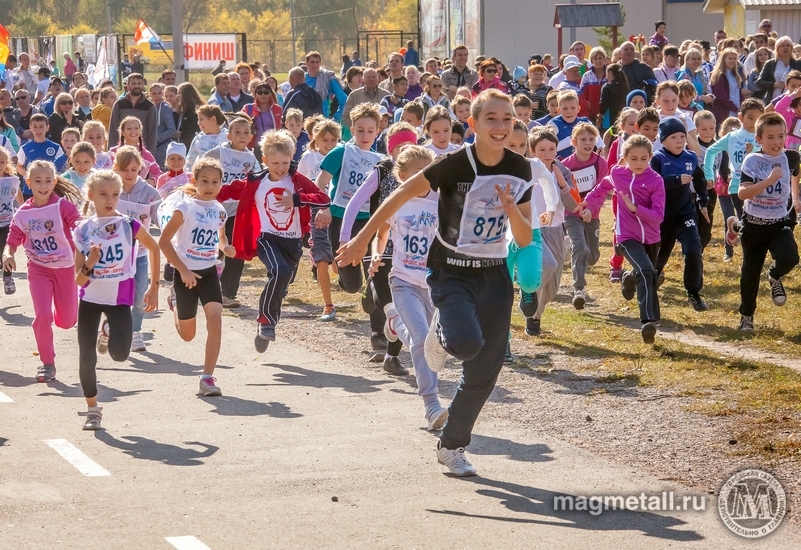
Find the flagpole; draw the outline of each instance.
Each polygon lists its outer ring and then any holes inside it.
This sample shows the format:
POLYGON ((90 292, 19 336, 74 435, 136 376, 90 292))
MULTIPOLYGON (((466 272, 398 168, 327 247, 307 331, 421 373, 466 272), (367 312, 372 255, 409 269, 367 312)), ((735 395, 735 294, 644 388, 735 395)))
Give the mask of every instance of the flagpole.
MULTIPOLYGON (((170 64, 174 64, 172 57, 168 54, 161 41, 160 36, 159 37, 158 44, 160 48, 163 52, 168 58, 170 62, 170 64)), ((145 23, 146 28, 153 34, 158 34, 154 32, 150 26, 145 23)))

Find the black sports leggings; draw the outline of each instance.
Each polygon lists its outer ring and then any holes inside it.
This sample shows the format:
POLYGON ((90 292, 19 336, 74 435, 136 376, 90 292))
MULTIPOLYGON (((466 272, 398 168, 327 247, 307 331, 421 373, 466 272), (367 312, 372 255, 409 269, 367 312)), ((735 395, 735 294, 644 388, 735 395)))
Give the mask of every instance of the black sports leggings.
POLYGON ((125 361, 129 357, 132 337, 132 325, 131 306, 121 305, 105 305, 80 300, 78 310, 78 319, 77 323, 79 350, 79 376, 85 398, 94 398, 97 394, 96 368, 97 358, 96 344, 102 315, 105 314, 109 327, 108 353, 115 362, 125 361))

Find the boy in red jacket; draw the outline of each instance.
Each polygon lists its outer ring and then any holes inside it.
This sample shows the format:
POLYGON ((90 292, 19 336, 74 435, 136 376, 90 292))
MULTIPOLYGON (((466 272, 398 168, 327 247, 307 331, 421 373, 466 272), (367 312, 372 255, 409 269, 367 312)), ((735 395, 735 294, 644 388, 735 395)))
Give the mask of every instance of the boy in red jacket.
POLYGON ((324 208, 329 206, 329 197, 302 174, 290 172, 290 166, 295 150, 296 143, 292 134, 285 130, 265 132, 260 143, 261 151, 267 170, 252 174, 246 178, 222 187, 217 197, 220 202, 230 199, 239 200, 232 237, 232 243, 236 250, 236 257, 247 261, 258 256, 267 269, 268 279, 259 302, 259 312, 255 348, 260 353, 266 352, 270 341, 275 341, 275 327, 280 317, 281 303, 302 255, 302 235, 310 230, 311 207, 324 208))

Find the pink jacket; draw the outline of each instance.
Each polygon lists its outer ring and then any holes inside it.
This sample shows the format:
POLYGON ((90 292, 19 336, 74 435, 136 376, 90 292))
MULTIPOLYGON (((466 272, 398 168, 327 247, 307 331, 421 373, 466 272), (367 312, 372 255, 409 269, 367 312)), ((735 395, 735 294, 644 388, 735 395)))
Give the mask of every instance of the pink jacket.
POLYGON ((792 135, 795 126, 800 119, 795 114, 791 106, 794 96, 791 94, 785 94, 777 103, 775 106, 775 111, 781 115, 785 119, 787 130, 787 136, 785 145, 787 149, 792 149, 797 151, 801 145, 801 138, 792 135))
POLYGON ((610 170, 610 174, 599 183, 585 198, 586 206, 596 218, 610 190, 627 195, 638 208, 636 213, 632 213, 622 201, 618 201, 616 225, 616 233, 619 242, 633 239, 644 244, 652 244, 660 241, 660 226, 664 218, 665 198, 664 182, 660 176, 650 167, 640 175, 634 175, 627 166, 613 166, 610 170))

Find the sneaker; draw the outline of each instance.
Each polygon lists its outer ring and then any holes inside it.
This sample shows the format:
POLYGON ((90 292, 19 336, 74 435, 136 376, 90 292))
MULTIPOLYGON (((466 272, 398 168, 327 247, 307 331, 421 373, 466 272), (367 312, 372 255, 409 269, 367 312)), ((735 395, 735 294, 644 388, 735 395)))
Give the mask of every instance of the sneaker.
POLYGON ((706 303, 699 293, 695 293, 691 294, 688 294, 688 300, 690 304, 696 312, 703 312, 708 310, 708 307, 706 303))
POLYGON ((751 333, 754 332, 753 316, 741 315, 741 319, 739 327, 739 331, 751 333))
POLYGON ((44 382, 48 382, 54 380, 56 377, 56 370, 55 365, 52 364, 40 365, 37 371, 36 381, 41 383, 44 382))
POLYGON ((255 337, 254 342, 255 348, 258 353, 264 353, 267 349, 270 342, 275 340, 275 328, 268 324, 257 323, 257 334, 255 337))
POLYGON ((459 477, 475 476, 477 472, 475 468, 467 460, 465 456, 465 449, 462 447, 452 450, 439 447, 437 449, 437 456, 439 464, 446 465, 452 474, 459 477))
POLYGON ((625 300, 630 301, 635 297, 636 293, 636 277, 634 273, 630 271, 627 271, 623 273, 621 280, 622 288, 622 295, 625 300))
POLYGON ((642 325, 641 331, 641 335, 644 343, 649 344, 653 344, 655 340, 657 329, 653 322, 647 322, 642 325))
POLYGON ((146 351, 146 346, 143 339, 141 332, 133 332, 131 344, 131 352, 137 352, 146 351))
POLYGON ((314 283, 318 283, 318 279, 317 270, 316 264, 311 267, 312 278, 312 282, 314 283))
POLYGON ((537 314, 536 313, 538 308, 538 297, 536 293, 528 293, 520 289, 520 299, 518 303, 518 308, 525 318, 530 318, 537 314))
POLYGON ((404 376, 409 375, 409 371, 405 368, 397 357, 385 357, 383 364, 383 370, 389 374, 395 376, 404 376))
POLYGON ((726 226, 725 241, 727 245, 731 246, 735 246, 739 238, 739 233, 741 230, 740 222, 736 216, 730 216, 726 221, 726 226))
POLYGON ((205 378, 201 377, 199 384, 199 392, 204 396, 220 396, 221 392, 220 388, 216 386, 216 378, 210 377, 205 378))
POLYGON ((331 322, 335 320, 337 312, 334 306, 325 306, 324 311, 321 317, 320 316, 320 321, 327 322, 331 322))
POLYGON ((533 318, 526 318, 526 327, 525 331, 527 335, 539 337, 541 334, 541 320, 533 318))
POLYGON ((164 267, 163 274, 164 279, 168 282, 174 282, 174 277, 175 269, 170 263, 166 263, 164 267))
POLYGON ((374 351, 385 351, 388 344, 388 341, 384 335, 380 334, 376 334, 371 336, 371 346, 374 351))
MULTIPOLYGON (((174 311, 176 306, 177 300, 175 293, 174 286, 172 286, 170 291, 170 295, 168 298, 168 306, 170 311, 174 311)), ((223 298, 224 302, 225 298, 223 298)))
POLYGON ((101 324, 101 328, 97 343, 97 350, 99 354, 106 354, 108 351, 108 333, 109 329, 107 321, 103 320, 101 324))
POLYGON ((504 364, 509 364, 514 362, 514 358, 511 352, 511 350, 510 341, 507 341, 507 343, 505 355, 504 360, 504 364))
POLYGON ((394 321, 398 319, 399 315, 392 302, 389 302, 384 308, 386 319, 384 326, 384 335, 389 342, 395 342, 400 338, 392 326, 394 321))
POLYGON ((723 258, 723 262, 726 263, 731 263, 733 260, 733 255, 726 253, 725 253, 723 258))
POLYGON ((222 298, 222 304, 224 308, 232 309, 239 308, 241 304, 236 298, 232 298, 224 296, 222 298))
POLYGON ((368 315, 374 311, 376 307, 371 286, 372 282, 372 278, 368 278, 365 285, 364 289, 361 295, 361 305, 364 312, 368 315))
POLYGON ((16 289, 15 282, 13 276, 3 276, 3 283, 4 291, 5 295, 11 295, 15 293, 16 289))
POLYGON ((576 310, 580 310, 584 309, 584 306, 586 302, 586 295, 585 290, 581 289, 579 290, 575 290, 573 299, 572 300, 572 304, 576 310))
POLYGON ((617 283, 621 282, 623 272, 622 268, 611 268, 610 270, 609 281, 612 283, 617 283))
POLYGON ((660 272, 657 277, 656 286, 658 290, 664 283, 666 279, 664 273, 665 272, 660 272))
POLYGON ((436 329, 438 324, 439 316, 439 311, 435 310, 424 345, 424 355, 430 369, 434 372, 439 372, 442 368, 447 360, 449 355, 439 342, 436 329))
POLYGON ((786 292, 783 285, 782 281, 779 279, 774 279, 768 273, 768 278, 770 286, 771 293, 771 297, 773 302, 775 306, 781 306, 785 305, 787 298, 786 292))
POLYGON ((428 431, 437 431, 441 430, 444 426, 448 418, 449 414, 449 409, 442 407, 438 407, 440 408, 434 410, 426 417, 428 422, 428 431))
POLYGON ((87 417, 83 424, 82 429, 85 430, 97 430, 101 429, 102 412, 103 408, 99 406, 89 407, 87 412, 78 412, 79 416, 87 417))

